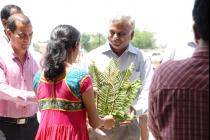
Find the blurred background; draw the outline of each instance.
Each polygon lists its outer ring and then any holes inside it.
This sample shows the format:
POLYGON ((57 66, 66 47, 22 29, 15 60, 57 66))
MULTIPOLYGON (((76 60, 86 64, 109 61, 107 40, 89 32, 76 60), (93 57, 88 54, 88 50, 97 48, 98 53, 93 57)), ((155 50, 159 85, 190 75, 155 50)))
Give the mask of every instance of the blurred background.
POLYGON ((193 41, 192 30, 192 13, 191 15, 194 0, 84 0, 19 0, 1 0, 0 4, 0 8, 7 4, 15 4, 21 7, 24 12, 32 21, 34 33, 33 38, 33 42, 32 44, 35 50, 43 53, 51 31, 53 28, 59 24, 70 24, 79 29, 82 35, 81 38, 81 47, 82 45, 81 53, 87 52, 105 43, 107 34, 108 27, 107 27, 109 19, 114 13, 124 13, 132 16, 136 21, 135 37, 132 42, 135 46, 144 50, 150 57, 155 68, 158 66, 163 56, 165 50, 169 47, 182 47, 186 46, 188 42, 193 41))

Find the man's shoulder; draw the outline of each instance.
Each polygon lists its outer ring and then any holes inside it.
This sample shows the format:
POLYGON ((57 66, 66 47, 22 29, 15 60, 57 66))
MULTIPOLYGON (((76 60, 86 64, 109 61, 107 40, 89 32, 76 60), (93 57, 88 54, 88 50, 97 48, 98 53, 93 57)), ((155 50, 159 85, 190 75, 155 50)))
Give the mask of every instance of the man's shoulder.
POLYGON ((131 46, 129 50, 129 52, 130 52, 137 57, 138 60, 142 62, 144 61, 144 62, 148 61, 146 62, 150 62, 149 55, 148 53, 147 53, 143 50, 139 48, 131 46))
POLYGON ((10 46, 10 44, 8 38, 4 35, 2 34, 0 34, 0 48, 7 49, 5 48, 10 46))
POLYGON ((180 68, 180 65, 184 64, 185 60, 170 60, 166 61, 166 62, 161 64, 159 68, 160 69, 167 69, 169 67, 172 69, 176 68, 180 68))
POLYGON ((187 58, 189 59, 179 60, 170 60, 162 64, 158 67, 157 72, 162 78, 167 77, 169 75, 173 76, 175 77, 184 75, 184 73, 189 73, 189 70, 192 70, 192 65, 191 58, 187 58))
POLYGON ((146 57, 146 55, 145 51, 132 45, 131 43, 129 47, 129 52, 131 52, 137 55, 142 55, 140 56, 146 57))
POLYGON ((3 58, 8 59, 12 58, 9 56, 11 56, 13 51, 12 48, 9 43, 2 45, 1 43, 0 46, 0 56, 3 58))
POLYGON ((166 62, 160 65, 155 71, 155 73, 153 77, 152 89, 159 89, 160 91, 164 89, 170 89, 178 86, 177 82, 180 83, 179 79, 176 79, 184 74, 179 72, 184 70, 182 70, 183 68, 179 66, 184 62, 175 60, 170 60, 166 62))

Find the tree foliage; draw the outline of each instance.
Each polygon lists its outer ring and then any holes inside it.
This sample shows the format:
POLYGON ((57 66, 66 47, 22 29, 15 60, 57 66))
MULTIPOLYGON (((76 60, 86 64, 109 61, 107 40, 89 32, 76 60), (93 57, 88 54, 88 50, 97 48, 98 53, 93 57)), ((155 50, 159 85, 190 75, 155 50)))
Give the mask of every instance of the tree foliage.
POLYGON ((132 40, 132 44, 136 47, 142 49, 150 49, 158 47, 156 45, 156 41, 154 37, 154 33, 146 31, 140 31, 137 29, 136 28, 134 36, 132 40))
POLYGON ((88 50, 90 45, 90 41, 91 35, 87 33, 83 33, 80 38, 80 42, 82 46, 85 50, 88 50))
MULTIPOLYGON (((135 47, 142 49, 152 49, 157 47, 156 44, 156 40, 154 36, 154 33, 148 31, 142 30, 144 31, 140 31, 137 29, 136 28, 134 36, 131 42, 134 46, 135 47)), ((91 50, 96 48, 102 45, 106 42, 107 39, 106 38, 103 34, 99 33, 93 34, 86 33, 82 33, 80 41, 83 48, 87 51, 91 51, 91 50)))
POLYGON ((80 43, 81 41, 82 46, 86 51, 90 51, 102 45, 106 42, 106 38, 103 36, 104 35, 100 33, 94 34, 83 33, 81 36, 80 43))

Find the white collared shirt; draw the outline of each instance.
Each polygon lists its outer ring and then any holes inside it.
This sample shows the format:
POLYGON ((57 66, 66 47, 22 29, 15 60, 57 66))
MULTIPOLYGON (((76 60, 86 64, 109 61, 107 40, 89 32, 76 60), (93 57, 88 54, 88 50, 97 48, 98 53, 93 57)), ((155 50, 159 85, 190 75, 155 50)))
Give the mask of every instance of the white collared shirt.
POLYGON ((4 47, 8 47, 9 45, 9 40, 7 36, 6 35, 3 30, 1 30, 0 37, 0 49, 7 49, 4 47))
POLYGON ((133 104, 133 106, 136 110, 137 111, 137 115, 140 115, 144 113, 148 108, 148 98, 149 88, 153 74, 154 73, 152 67, 151 63, 149 59, 142 51, 137 48, 134 47, 130 44, 123 54, 119 57, 111 50, 109 43, 107 43, 104 45, 99 47, 94 50, 93 50, 86 55, 86 68, 94 61, 98 69, 101 71, 105 70, 109 63, 113 58, 117 60, 119 62, 120 70, 124 70, 128 68, 132 63, 135 65, 135 68, 132 75, 131 80, 136 80, 140 78, 142 83, 142 87, 137 95, 137 97, 133 104))

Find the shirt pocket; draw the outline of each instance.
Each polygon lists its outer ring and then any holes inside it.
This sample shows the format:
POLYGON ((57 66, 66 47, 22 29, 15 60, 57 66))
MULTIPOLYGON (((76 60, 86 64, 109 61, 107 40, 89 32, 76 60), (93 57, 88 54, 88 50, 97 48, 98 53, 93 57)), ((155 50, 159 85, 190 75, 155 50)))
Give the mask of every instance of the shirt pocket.
POLYGON ((131 82, 135 81, 136 80, 140 79, 140 71, 133 71, 132 75, 131 76, 131 82))

